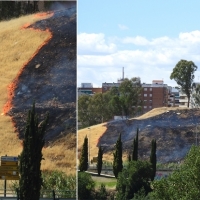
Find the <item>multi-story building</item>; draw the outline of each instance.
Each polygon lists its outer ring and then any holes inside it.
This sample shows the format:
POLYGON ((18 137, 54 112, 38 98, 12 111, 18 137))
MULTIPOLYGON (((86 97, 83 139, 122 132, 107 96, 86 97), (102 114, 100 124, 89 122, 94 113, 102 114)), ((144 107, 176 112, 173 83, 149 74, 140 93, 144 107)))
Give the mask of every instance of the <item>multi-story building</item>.
POLYGON ((152 84, 147 84, 143 83, 142 86, 143 89, 141 95, 141 99, 142 99, 144 103, 143 107, 143 111, 144 113, 147 112, 152 109, 155 108, 166 106, 168 106, 168 96, 169 90, 167 84, 164 84, 162 80, 154 80, 153 79, 152 84))
POLYGON ((88 95, 92 95, 96 93, 102 93, 102 88, 93 88, 93 84, 91 83, 81 83, 81 87, 79 88, 78 89, 78 96, 85 94, 88 95))
POLYGON ((168 106, 175 107, 179 107, 179 89, 169 86, 168 89, 169 87, 168 100, 168 106))
POLYGON ((103 83, 102 84, 102 93, 104 93, 108 91, 113 87, 117 87, 117 89, 120 85, 119 81, 118 83, 113 83, 115 82, 111 83, 105 83, 107 82, 103 83))

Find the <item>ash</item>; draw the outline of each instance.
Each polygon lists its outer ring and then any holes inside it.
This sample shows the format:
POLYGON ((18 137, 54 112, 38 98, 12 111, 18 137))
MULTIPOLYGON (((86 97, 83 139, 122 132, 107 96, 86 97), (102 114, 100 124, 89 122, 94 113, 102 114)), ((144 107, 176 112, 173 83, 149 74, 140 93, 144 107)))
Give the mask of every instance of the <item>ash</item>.
POLYGON ((76 6, 55 12, 51 18, 39 21, 28 27, 43 30, 49 29, 52 34, 51 40, 41 48, 34 58, 27 64, 18 79, 18 85, 15 91, 15 95, 12 101, 13 108, 8 113, 13 119, 16 124, 17 131, 20 138, 23 138, 28 110, 31 109, 34 99, 36 103, 36 111, 39 115, 39 119, 43 120, 46 112, 48 111, 50 119, 45 137, 46 143, 57 138, 61 135, 71 132, 76 133, 76 111, 75 113, 76 106, 75 101, 76 103, 76 6))

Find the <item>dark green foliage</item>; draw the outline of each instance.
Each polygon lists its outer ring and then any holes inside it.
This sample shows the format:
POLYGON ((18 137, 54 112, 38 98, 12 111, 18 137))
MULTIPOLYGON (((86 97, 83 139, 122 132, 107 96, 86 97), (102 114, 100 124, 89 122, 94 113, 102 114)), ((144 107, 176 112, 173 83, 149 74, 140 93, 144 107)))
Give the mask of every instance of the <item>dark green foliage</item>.
POLYGON ((151 143, 151 148, 150 163, 152 164, 153 172, 151 180, 153 181, 156 174, 156 165, 157 161, 156 156, 156 140, 153 139, 151 143))
POLYGON ((95 199, 98 200, 107 200, 108 198, 109 193, 107 192, 104 184, 102 183, 98 190, 98 191, 95 192, 95 199))
POLYGON ((93 199, 92 194, 94 192, 94 188, 95 184, 91 177, 91 175, 86 173, 87 172, 78 172, 78 199, 81 200, 86 200, 86 199, 88 200, 93 199))
POLYGON ((137 161, 138 159, 138 136, 139 130, 137 127, 137 131, 136 138, 135 137, 133 143, 133 147, 132 160, 133 160, 137 161))
POLYGON ((128 154, 128 160, 130 163, 131 159, 131 154, 128 154))
POLYGON ((140 113, 142 103, 140 99, 140 96, 142 88, 140 82, 137 78, 133 78, 131 79, 126 79, 120 84, 119 88, 115 87, 113 87, 108 91, 106 93, 100 94, 102 93, 97 93, 92 96, 86 95, 81 95, 78 100, 78 108, 79 106, 78 113, 79 120, 82 124, 82 127, 85 127, 104 122, 109 120, 113 118, 113 116, 135 116, 139 111, 140 113))
POLYGON ((116 178, 118 177, 118 173, 122 171, 123 167, 122 154, 122 147, 121 134, 120 134, 115 146, 115 152, 113 153, 114 157, 113 166, 113 172, 116 178))
POLYGON ((152 169, 151 163, 146 161, 131 161, 127 167, 126 169, 125 167, 121 173, 120 172, 118 177, 116 189, 117 189, 117 194, 116 199, 121 200, 125 200, 133 198, 135 193, 136 193, 142 189, 143 187, 145 191, 145 195, 147 195, 151 190, 150 186, 150 182, 153 170, 152 169))
POLYGON ((9 20, 9 19, 18 17, 24 14, 30 14, 38 11, 38 1, 31 2, 34 4, 30 4, 30 1, 0 1, 0 20, 9 20))
POLYGON ((82 172, 87 170, 88 168, 88 163, 89 165, 88 160, 88 140, 87 135, 84 140, 83 146, 82 148, 80 162, 79 166, 79 170, 82 172))
POLYGON ((75 198, 76 190, 76 176, 74 175, 66 175, 64 172, 55 170, 56 171, 43 171, 42 173, 43 183, 41 191, 41 194, 43 194, 47 195, 48 198, 52 197, 52 190, 59 191, 59 197, 61 197, 75 198))
POLYGON ((101 146, 100 145, 98 152, 97 165, 97 171, 99 176, 100 176, 102 168, 103 160, 102 162, 103 154, 103 150, 101 146))
POLYGON ((46 117, 44 121, 39 124, 38 122, 38 118, 35 112, 35 104, 33 104, 32 111, 31 109, 28 113, 28 117, 24 136, 23 144, 23 148, 22 152, 20 156, 20 165, 19 169, 20 173, 20 179, 19 183, 20 189, 20 200, 39 200, 40 193, 40 189, 42 184, 41 170, 40 169, 42 157, 42 149, 44 145, 44 139, 45 129, 47 124, 48 118, 48 114, 46 117))
POLYGON ((152 199, 158 200, 163 199, 161 200, 165 200, 174 199, 172 200, 181 199, 187 200, 189 199, 193 200, 194 199, 200 199, 200 175, 199 171, 200 167, 200 147, 198 146, 192 146, 183 163, 178 170, 176 170, 166 178, 164 178, 158 181, 153 181, 153 191, 150 196, 152 197, 152 199))
POLYGON ((194 73, 197 69, 197 66, 193 63, 195 62, 184 60, 180 60, 173 69, 173 71, 170 76, 170 79, 174 79, 177 83, 177 84, 181 86, 181 88, 182 92, 186 94, 188 99, 188 108, 189 106, 190 99, 191 93, 191 91, 193 83, 194 77, 195 79, 194 73))

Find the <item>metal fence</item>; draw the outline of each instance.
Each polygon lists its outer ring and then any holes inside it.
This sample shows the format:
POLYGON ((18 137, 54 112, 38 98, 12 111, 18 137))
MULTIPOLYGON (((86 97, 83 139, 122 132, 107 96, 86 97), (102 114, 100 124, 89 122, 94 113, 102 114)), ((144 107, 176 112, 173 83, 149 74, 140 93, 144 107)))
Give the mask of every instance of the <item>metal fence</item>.
MULTIPOLYGON (((76 199, 76 191, 74 190, 41 190, 40 195, 40 199, 46 199, 46 200, 50 199, 57 200, 72 199, 76 199)), ((0 188, 0 200, 5 199, 15 199, 20 200, 19 196, 19 192, 17 189, 16 191, 12 190, 5 190, 0 188)))

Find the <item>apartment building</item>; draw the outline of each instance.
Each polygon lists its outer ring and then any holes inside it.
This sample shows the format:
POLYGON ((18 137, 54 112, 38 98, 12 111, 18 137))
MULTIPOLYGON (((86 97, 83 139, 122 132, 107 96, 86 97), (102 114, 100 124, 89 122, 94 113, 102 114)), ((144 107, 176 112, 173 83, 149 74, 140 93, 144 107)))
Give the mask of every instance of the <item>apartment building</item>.
POLYGON ((121 83, 120 82, 116 83, 112 82, 114 83, 108 83, 104 82, 106 83, 102 83, 102 93, 104 93, 108 91, 113 87, 117 87, 118 88, 119 87, 121 83))
POLYGON ((78 96, 85 94, 88 95, 94 95, 96 93, 102 93, 102 88, 94 88, 92 83, 81 83, 81 87, 78 88, 78 96))
POLYGON ((166 106, 164 107, 168 106, 168 99, 169 89, 167 84, 163 84, 165 83, 161 80, 154 80, 153 79, 152 84, 149 84, 143 83, 142 86, 143 89, 141 93, 141 99, 142 99, 144 103, 143 107, 143 111, 144 113, 150 111, 151 109, 166 106))

